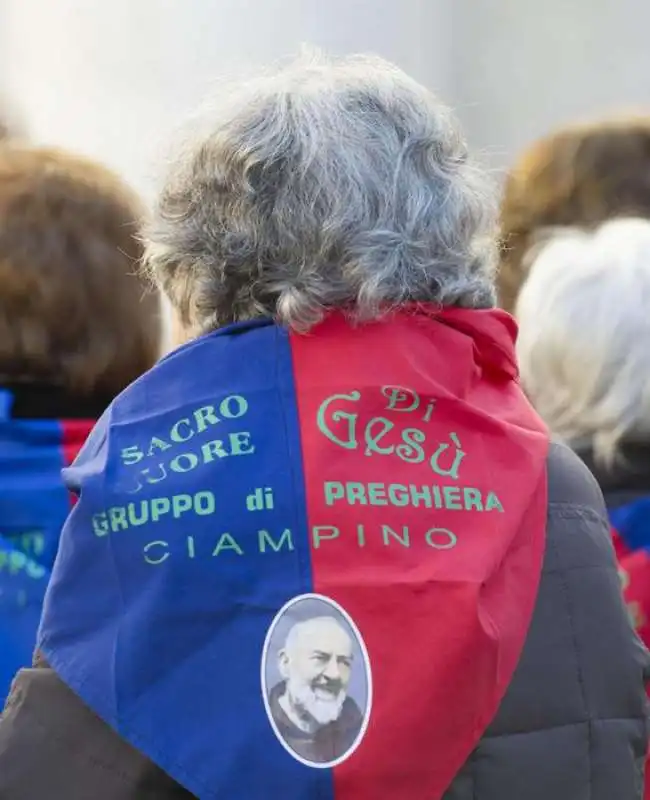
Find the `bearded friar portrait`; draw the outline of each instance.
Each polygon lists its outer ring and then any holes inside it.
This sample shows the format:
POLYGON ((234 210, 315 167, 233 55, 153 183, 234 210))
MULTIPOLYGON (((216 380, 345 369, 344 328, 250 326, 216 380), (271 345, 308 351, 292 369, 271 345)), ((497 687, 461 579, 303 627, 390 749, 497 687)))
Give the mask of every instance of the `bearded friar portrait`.
POLYGON ((268 698, 269 709, 278 735, 289 750, 306 762, 317 764, 329 764, 345 756, 353 747, 359 735, 363 722, 363 715, 356 702, 348 693, 351 678, 355 667, 363 669, 363 665, 356 665, 352 636, 334 616, 317 616, 294 624, 290 629, 283 644, 277 653, 277 664, 282 680, 271 688, 268 698))

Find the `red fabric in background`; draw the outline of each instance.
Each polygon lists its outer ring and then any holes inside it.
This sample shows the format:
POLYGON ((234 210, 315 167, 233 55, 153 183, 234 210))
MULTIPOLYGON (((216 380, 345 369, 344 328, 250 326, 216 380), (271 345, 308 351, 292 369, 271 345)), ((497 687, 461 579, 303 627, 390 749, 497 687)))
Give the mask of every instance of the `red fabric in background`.
MULTIPOLYGON (((612 537, 615 551, 619 566, 619 571, 624 597, 633 626, 646 646, 650 647, 650 555, 644 550, 633 551, 628 548, 616 530, 612 528, 612 537)), ((646 775, 644 800, 650 800, 650 749, 646 761, 646 775)), ((650 698, 650 686, 647 692, 650 698)))
MULTIPOLYGON (((72 464, 95 424, 94 420, 73 419, 75 420, 61 420, 61 425, 63 433, 62 441, 62 445, 64 461, 64 466, 68 466, 72 464)), ((74 506, 77 498, 73 493, 69 493, 71 506, 74 506)))

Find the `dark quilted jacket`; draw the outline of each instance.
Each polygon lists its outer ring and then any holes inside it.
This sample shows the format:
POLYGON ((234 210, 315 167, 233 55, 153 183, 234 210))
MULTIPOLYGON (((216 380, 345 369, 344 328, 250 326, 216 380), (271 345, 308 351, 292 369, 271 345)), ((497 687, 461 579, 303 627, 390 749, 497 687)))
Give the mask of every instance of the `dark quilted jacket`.
POLYGON ((443 800, 640 800, 643 796, 643 767, 647 743, 646 701, 640 677, 650 678, 649 656, 628 622, 621 595, 603 499, 595 480, 574 454, 562 445, 553 445, 548 464, 549 498, 546 557, 536 610, 521 661, 498 714, 477 749, 446 794, 443 800))
MULTIPOLYGON (((645 675, 650 674, 648 655, 630 626, 621 597, 602 496, 591 474, 568 449, 554 444, 549 457, 549 503, 545 565, 537 607, 520 664, 496 718, 442 800, 641 800, 643 792, 643 766, 647 743, 645 675)), ((0 800, 189 800, 193 797, 120 739, 78 701, 47 666, 37 661, 37 668, 23 671, 16 680, 10 701, 0 724, 0 800)), ((430 797, 404 796, 404 800, 440 800, 430 797)), ((283 800, 292 800, 289 786, 283 800)))

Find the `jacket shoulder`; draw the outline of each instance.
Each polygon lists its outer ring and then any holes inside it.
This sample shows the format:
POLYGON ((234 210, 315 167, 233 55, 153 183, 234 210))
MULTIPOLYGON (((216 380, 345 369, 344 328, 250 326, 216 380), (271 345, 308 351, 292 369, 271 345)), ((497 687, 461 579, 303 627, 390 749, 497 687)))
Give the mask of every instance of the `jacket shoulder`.
POLYGON ((602 493, 595 478, 579 457, 567 446, 554 439, 550 445, 547 462, 548 486, 548 496, 549 506, 571 506, 589 509, 595 514, 605 519, 607 515, 602 493))
POLYGON ((631 627, 623 600, 603 497, 594 476, 568 447, 553 441, 548 454, 548 504, 545 560, 535 611, 518 667, 496 716, 476 750, 445 795, 445 800, 468 800, 479 795, 481 800, 514 797, 530 800, 569 800, 587 796, 604 800, 638 800, 642 796, 644 760, 648 741, 644 680, 649 670, 648 654, 631 627), (488 787, 476 795, 475 786, 488 787))

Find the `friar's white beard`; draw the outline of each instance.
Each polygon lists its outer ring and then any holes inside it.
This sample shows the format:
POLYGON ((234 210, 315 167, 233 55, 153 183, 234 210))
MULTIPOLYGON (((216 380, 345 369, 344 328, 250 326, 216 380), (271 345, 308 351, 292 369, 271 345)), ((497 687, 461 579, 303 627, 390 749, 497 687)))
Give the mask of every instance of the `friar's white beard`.
POLYGON ((306 683, 288 680, 287 690, 292 702, 300 713, 307 713, 320 725, 326 725, 339 718, 346 698, 346 692, 342 689, 335 695, 325 689, 313 688, 306 683))

